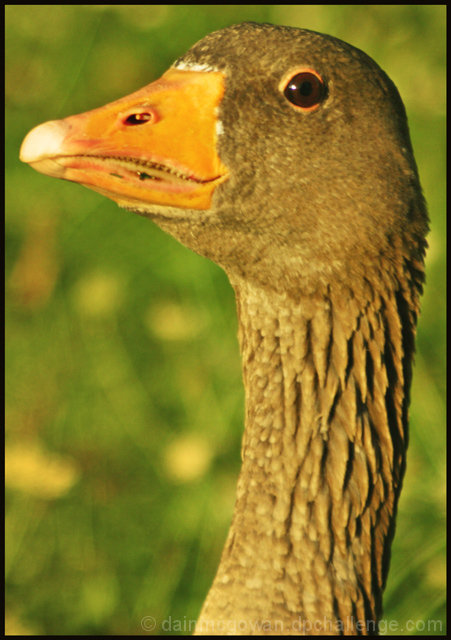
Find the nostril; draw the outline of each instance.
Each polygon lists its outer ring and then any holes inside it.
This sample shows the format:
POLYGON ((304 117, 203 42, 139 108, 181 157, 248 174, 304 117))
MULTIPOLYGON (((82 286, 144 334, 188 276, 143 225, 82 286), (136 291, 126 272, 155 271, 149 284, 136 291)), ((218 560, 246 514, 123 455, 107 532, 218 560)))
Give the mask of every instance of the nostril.
POLYGON ((145 124, 153 119, 152 113, 148 112, 143 112, 141 113, 134 113, 127 116, 123 122, 126 125, 132 126, 137 125, 145 124))

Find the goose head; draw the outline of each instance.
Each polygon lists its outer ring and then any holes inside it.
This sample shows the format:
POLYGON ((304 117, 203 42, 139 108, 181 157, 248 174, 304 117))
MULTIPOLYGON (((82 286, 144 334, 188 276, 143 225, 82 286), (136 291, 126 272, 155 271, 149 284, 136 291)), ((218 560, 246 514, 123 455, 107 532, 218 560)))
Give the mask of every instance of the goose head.
POLYGON ((103 193, 124 207, 149 217, 190 248, 220 264, 232 279, 243 278, 281 290, 313 290, 336 279, 350 282, 361 279, 369 268, 385 256, 388 264, 418 248, 425 231, 425 213, 403 105, 394 84, 369 56, 336 38, 305 30, 261 24, 245 23, 210 34, 195 45, 158 80, 127 97, 87 113, 40 125, 29 133, 22 144, 21 159, 43 173, 77 182, 103 193))

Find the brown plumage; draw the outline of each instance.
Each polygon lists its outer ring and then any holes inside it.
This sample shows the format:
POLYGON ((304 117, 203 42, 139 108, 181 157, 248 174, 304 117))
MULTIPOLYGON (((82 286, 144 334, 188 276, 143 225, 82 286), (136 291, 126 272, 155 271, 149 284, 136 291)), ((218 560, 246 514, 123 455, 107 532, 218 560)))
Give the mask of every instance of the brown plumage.
POLYGON ((194 46, 159 82, 100 110, 39 126, 25 139, 21 157, 40 171, 93 187, 124 206, 148 217, 191 248, 225 268, 236 294, 246 400, 245 428, 235 510, 220 565, 197 624, 196 634, 340 635, 375 634, 381 613, 397 504, 405 467, 409 393, 416 322, 422 285, 427 217, 409 138, 404 108, 394 85, 372 60, 360 51, 331 37, 303 30, 247 23, 211 34, 194 46), (166 106, 173 96, 190 109, 183 118, 166 106))

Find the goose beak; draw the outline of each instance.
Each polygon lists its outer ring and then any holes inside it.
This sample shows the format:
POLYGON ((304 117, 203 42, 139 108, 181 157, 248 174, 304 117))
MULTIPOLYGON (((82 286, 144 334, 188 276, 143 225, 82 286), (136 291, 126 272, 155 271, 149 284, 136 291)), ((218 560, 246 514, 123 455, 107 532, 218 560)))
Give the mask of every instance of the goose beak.
POLYGON ((60 120, 47 122, 32 129, 24 139, 20 152, 20 159, 44 174, 76 182, 95 190, 117 202, 120 206, 143 209, 157 205, 194 209, 209 209, 214 189, 227 178, 228 172, 217 154, 218 108, 224 92, 224 78, 223 73, 170 69, 158 80, 131 95, 97 109, 60 120))

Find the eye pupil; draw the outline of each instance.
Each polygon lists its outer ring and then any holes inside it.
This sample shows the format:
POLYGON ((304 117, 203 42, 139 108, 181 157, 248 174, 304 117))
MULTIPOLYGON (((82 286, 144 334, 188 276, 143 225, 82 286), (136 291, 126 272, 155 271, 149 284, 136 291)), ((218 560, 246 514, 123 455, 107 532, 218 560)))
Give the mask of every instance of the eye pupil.
POLYGON ((312 92, 312 85, 310 82, 306 81, 300 85, 299 90, 300 94, 304 96, 309 96, 312 92))
POLYGON ((290 79, 284 91, 285 96, 291 104, 302 109, 309 110, 319 105, 325 96, 325 87, 321 78, 313 72, 308 71, 297 74, 290 79))

